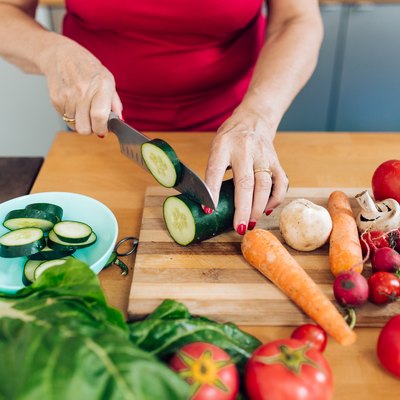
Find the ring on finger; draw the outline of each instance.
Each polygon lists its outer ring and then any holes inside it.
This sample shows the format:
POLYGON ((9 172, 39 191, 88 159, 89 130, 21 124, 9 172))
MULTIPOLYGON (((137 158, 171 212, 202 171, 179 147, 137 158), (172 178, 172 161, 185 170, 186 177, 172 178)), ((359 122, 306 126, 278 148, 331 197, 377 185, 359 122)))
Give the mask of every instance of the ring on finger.
POLYGON ((67 123, 75 124, 76 121, 75 118, 71 118, 69 117, 65 114, 63 114, 62 119, 67 123))
POLYGON ((252 171, 254 171, 254 174, 261 172, 265 172, 269 174, 272 179, 273 172, 272 174, 272 171, 268 168, 256 168, 252 171))

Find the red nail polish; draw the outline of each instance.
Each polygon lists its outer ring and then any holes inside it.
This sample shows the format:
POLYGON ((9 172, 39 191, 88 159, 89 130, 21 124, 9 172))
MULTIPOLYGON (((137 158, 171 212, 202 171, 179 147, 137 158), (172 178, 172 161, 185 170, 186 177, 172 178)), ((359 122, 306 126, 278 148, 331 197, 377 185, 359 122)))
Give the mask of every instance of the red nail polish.
POLYGON ((206 214, 210 214, 213 213, 213 209, 212 209, 208 207, 204 207, 204 211, 206 214))
POLYGON ((105 135, 98 135, 98 138, 104 139, 105 135))
POLYGON ((268 217, 273 211, 273 209, 268 209, 270 210, 266 210, 265 213, 268 217))
POLYGON ((249 230, 253 230, 256 225, 256 221, 249 221, 249 223, 247 229, 249 230))
POLYGON ((239 225, 238 225, 237 229, 237 233, 241 235, 244 235, 246 232, 246 226, 245 224, 241 224, 239 225))
POLYGON ((125 120, 121 112, 121 116, 120 118, 124 123, 125 121, 125 120))

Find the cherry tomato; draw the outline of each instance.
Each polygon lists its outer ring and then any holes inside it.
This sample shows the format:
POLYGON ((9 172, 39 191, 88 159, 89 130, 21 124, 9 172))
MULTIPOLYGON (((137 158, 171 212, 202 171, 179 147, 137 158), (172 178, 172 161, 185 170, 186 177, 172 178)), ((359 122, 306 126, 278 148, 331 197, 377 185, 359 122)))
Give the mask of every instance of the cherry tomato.
POLYGON ((400 160, 388 160, 379 165, 375 171, 372 177, 372 189, 375 200, 384 200, 388 198, 392 198, 396 200, 400 203, 400 160))
POLYGON ((281 339, 262 345, 255 351, 246 365, 245 376, 245 383, 247 392, 251 400, 327 400, 332 398, 332 374, 328 363, 322 353, 301 341, 294 339, 281 339))
POLYGON ((296 328, 291 334, 291 338, 303 341, 311 347, 321 352, 325 350, 327 343, 327 335, 325 331, 318 325, 314 324, 303 324, 296 328))
POLYGON ((384 368, 393 374, 400 378, 400 314, 391 318, 385 325, 382 329, 379 336, 377 344, 377 354, 380 361, 384 368))
POLYGON ((369 287, 369 300, 375 304, 386 304, 392 302, 396 300, 400 297, 400 280, 395 274, 387 272, 381 271, 374 274, 370 277, 368 281, 369 287))
POLYGON ((360 242, 364 258, 368 252, 369 247, 369 257, 371 257, 378 248, 391 247, 391 241, 389 237, 385 232, 378 230, 374 231, 364 232, 360 237, 360 242))
POLYGON ((182 378, 186 380, 191 387, 191 400, 232 400, 236 399, 239 389, 239 377, 237 369, 231 358, 225 351, 218 347, 209 343, 203 342, 193 342, 182 347, 172 358, 170 362, 170 367, 176 371, 182 378))

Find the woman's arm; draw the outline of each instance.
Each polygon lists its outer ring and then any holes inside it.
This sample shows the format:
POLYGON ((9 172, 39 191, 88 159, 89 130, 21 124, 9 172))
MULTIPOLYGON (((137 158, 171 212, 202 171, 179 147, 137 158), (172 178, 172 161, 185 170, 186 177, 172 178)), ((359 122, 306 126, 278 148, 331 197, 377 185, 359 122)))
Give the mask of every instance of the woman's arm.
POLYGON ((249 88, 242 102, 227 121, 220 127, 212 145, 206 172, 206 182, 210 188, 214 198, 217 202, 221 183, 227 167, 232 166, 235 185, 235 208, 234 227, 241 235, 248 229, 252 229, 263 212, 269 213, 284 200, 289 181, 279 162, 273 143, 277 128, 283 115, 294 98, 310 77, 316 65, 323 34, 323 28, 317 0, 269 0, 268 24, 265 43, 259 56, 249 88), (271 177, 266 168, 273 172, 271 177))
POLYGON ((58 112, 76 120, 71 127, 80 133, 85 134, 95 133, 102 137, 107 131, 107 121, 111 109, 121 116, 122 106, 115 88, 115 82, 113 76, 100 62, 97 58, 79 44, 68 38, 45 29, 34 20, 38 0, 0 0, 0 55, 26 72, 46 75, 51 101, 58 112))

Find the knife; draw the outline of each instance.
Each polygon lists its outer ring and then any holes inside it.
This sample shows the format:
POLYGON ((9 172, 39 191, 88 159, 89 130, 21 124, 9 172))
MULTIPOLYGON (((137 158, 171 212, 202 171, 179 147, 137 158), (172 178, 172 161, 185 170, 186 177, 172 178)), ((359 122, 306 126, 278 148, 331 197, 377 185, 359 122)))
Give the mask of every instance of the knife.
MULTIPOLYGON (((151 139, 147 137, 121 120, 114 112, 111 112, 108 121, 108 129, 116 135, 119 141, 121 152, 145 170, 150 173, 142 157, 141 148, 142 144, 149 142, 151 139)), ((207 207, 214 209, 216 208, 209 189, 200 177, 188 167, 185 164, 181 163, 181 176, 179 182, 174 188, 181 193, 187 196, 192 200, 207 207)))

